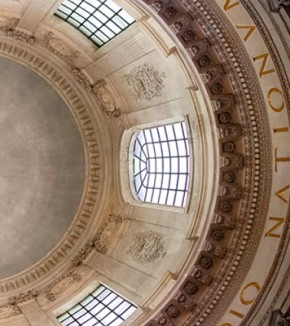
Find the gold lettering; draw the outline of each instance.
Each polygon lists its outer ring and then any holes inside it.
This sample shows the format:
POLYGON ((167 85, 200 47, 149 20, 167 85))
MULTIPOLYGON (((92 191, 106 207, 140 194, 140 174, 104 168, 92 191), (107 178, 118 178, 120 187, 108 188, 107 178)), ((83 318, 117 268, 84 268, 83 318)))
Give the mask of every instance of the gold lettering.
POLYGON ((254 32, 256 28, 254 25, 236 25, 236 28, 241 29, 246 29, 248 30, 247 34, 243 37, 244 42, 246 42, 251 36, 254 32))
POLYGON ((270 217, 270 221, 274 221, 277 222, 270 230, 266 232, 265 237, 281 238, 281 236, 280 234, 274 233, 272 232, 275 230, 279 227, 285 222, 285 218, 277 217, 270 217))
POLYGON ((274 133, 283 132, 288 132, 289 130, 289 128, 287 127, 283 127, 281 128, 274 128, 273 131, 274 133))
POLYGON ((269 53, 264 53, 264 54, 257 56, 253 58, 254 62, 256 62, 258 60, 262 60, 262 62, 259 74, 261 78, 262 76, 263 78, 263 76, 274 72, 276 70, 272 69, 265 70, 265 68, 269 55, 269 53))
POLYGON ((224 7, 225 12, 226 11, 238 5, 239 5, 239 1, 237 1, 233 3, 232 4, 232 0, 226 0, 224 7))
POLYGON ((260 287, 258 283, 256 282, 251 282, 245 286, 242 290, 240 296, 240 300, 244 305, 248 305, 254 302, 254 301, 260 290, 260 287), (251 287, 254 287, 256 289, 257 293, 251 300, 247 299, 244 298, 244 294, 247 289, 251 287))
POLYGON ((280 112, 285 108, 285 104, 283 96, 282 90, 281 90, 277 88, 271 88, 269 92, 268 93, 268 102, 272 110, 276 112, 280 112), (281 102, 280 106, 275 106, 273 103, 272 95, 275 93, 278 93, 279 97, 280 95, 282 99, 282 104, 281 102))
POLYGON ((244 315, 234 310, 230 310, 229 313, 230 313, 237 317, 242 319, 244 316, 244 315))
POLYGON ((231 326, 233 325, 228 323, 224 323, 219 326, 231 326))
POLYGON ((278 172, 278 163, 281 162, 290 162, 290 157, 277 157, 278 153, 277 155, 278 148, 275 148, 275 171, 278 172))
POLYGON ((284 196, 285 191, 287 191, 290 187, 290 185, 287 186, 276 192, 275 193, 276 196, 286 203, 288 203, 288 201, 284 196))

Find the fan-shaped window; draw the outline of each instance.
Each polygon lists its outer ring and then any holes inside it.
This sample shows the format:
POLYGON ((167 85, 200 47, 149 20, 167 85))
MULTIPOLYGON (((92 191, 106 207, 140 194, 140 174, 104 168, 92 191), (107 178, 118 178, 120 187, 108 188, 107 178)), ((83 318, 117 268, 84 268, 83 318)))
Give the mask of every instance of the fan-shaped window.
POLYGON ((134 20, 129 14, 111 0, 96 0, 92 1, 78 0, 64 0, 57 10, 55 14, 69 23, 78 29, 97 45, 99 47, 100 47, 112 39, 132 24, 134 20))
POLYGON ((142 130, 135 134, 132 141, 133 155, 133 193, 141 201, 146 202, 183 207, 185 206, 189 185, 189 174, 190 158, 188 138, 185 123, 181 122, 142 130))
POLYGON ((97 326, 102 325, 111 326, 115 326, 119 325, 131 315, 137 308, 131 303, 104 286, 100 285, 95 291, 90 294, 83 300, 68 311, 57 318, 63 326, 97 326))

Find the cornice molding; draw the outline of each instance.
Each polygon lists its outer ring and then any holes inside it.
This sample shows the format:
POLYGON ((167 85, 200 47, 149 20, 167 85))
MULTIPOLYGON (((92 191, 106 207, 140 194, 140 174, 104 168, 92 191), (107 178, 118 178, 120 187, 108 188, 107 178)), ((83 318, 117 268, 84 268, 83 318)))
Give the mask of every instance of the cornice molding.
MULTIPOLYGON (((174 293, 166 305, 150 314, 152 319, 145 325, 197 324, 214 325, 225 311, 250 267, 260 240, 265 222, 271 182, 271 152, 261 144, 269 141, 270 137, 263 99, 256 76, 252 71, 248 55, 230 23, 225 20, 217 5, 209 4, 204 1, 155 1, 147 0, 150 9, 142 4, 156 19, 165 22, 195 66, 194 73, 200 75, 199 81, 204 84, 206 90, 215 107, 216 122, 220 137, 221 168, 220 173, 220 190, 206 243, 197 261, 193 262, 187 278, 181 285, 178 281, 174 293), (256 200, 263 193, 263 203, 256 200), (253 180, 253 175, 259 176, 253 180), (259 148, 259 153, 254 149, 259 148)), ((137 321, 145 324, 145 318, 137 321)))

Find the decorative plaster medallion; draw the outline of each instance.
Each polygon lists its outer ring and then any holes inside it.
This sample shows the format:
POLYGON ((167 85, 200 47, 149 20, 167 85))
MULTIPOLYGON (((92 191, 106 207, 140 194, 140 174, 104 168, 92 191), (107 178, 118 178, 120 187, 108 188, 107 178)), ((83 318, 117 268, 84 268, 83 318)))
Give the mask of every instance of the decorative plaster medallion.
POLYGON ((54 53, 60 57, 65 59, 70 62, 71 62, 78 57, 79 53, 78 51, 73 51, 64 41, 57 37, 51 32, 49 32, 44 36, 44 40, 43 41, 46 47, 54 53))
POLYGON ((129 74, 124 75, 124 78, 126 78, 128 84, 133 90, 134 95, 137 100, 150 100, 156 97, 160 97, 162 94, 161 92, 164 87, 164 83, 163 79, 167 78, 164 72, 161 73, 154 68, 154 67, 147 64, 143 64, 134 68, 129 74))
POLYGON ((79 282, 82 280, 82 276, 80 274, 71 272, 69 273, 64 275, 60 278, 59 278, 51 284, 48 287, 45 292, 45 294, 46 298, 50 301, 55 301, 57 296, 63 293, 69 289, 75 282, 79 282))
POLYGON ((95 240, 94 238, 95 248, 96 250, 101 253, 106 254, 110 245, 115 237, 116 237, 116 232, 120 226, 122 222, 122 218, 120 216, 110 215, 106 221, 97 234, 95 240))
POLYGON ((132 244, 127 252, 133 259, 141 263, 153 262, 159 258, 165 256, 164 239, 163 235, 157 232, 150 230, 139 232, 135 235, 135 237, 132 244))
POLYGON ((118 117, 121 115, 121 111, 116 107, 116 102, 113 96, 109 90, 107 89, 107 85, 106 80, 102 79, 94 83, 92 89, 93 93, 94 93, 100 102, 102 108, 105 113, 109 116, 114 117, 118 117))

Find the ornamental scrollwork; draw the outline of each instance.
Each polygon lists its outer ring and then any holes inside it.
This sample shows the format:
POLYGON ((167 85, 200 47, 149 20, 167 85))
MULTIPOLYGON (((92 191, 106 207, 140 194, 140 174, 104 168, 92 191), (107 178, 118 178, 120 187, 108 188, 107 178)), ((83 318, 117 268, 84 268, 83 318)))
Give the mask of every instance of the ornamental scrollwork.
POLYGON ((16 305, 24 303, 28 301, 34 300, 39 295, 38 291, 37 291, 33 289, 25 293, 22 292, 17 295, 10 298, 9 299, 9 305, 13 306, 16 305))
POLYGON ((82 276, 79 274, 72 271, 67 274, 62 275, 61 277, 57 279, 52 283, 51 283, 45 291, 45 297, 50 301, 55 301, 58 295, 60 295, 69 289, 75 282, 79 282, 82 280, 82 276))
POLYGON ((55 54, 61 58, 63 58, 69 62, 70 63, 71 63, 78 57, 80 53, 78 51, 72 50, 68 44, 67 44, 62 40, 54 35, 54 33, 50 32, 44 36, 43 42, 46 47, 55 54))
POLYGON ((15 305, 7 304, 6 305, 0 306, 0 319, 4 319, 16 316, 21 314, 22 313, 19 307, 15 305))
POLYGON ((165 247, 165 243, 164 236, 157 232, 150 230, 141 231, 135 234, 133 241, 127 252, 133 259, 140 263, 146 263, 153 262, 162 257, 166 255, 165 247))
POLYGON ((132 90, 136 100, 146 100, 148 101, 156 97, 160 97, 162 95, 162 91, 164 87, 164 80, 166 76, 164 72, 161 73, 157 70, 151 65, 145 63, 134 68, 128 74, 124 75, 128 85, 132 90))
POLYGON ((95 82, 93 86, 92 85, 92 90, 95 96, 96 96, 100 103, 101 107, 105 113, 107 115, 111 117, 118 117, 121 115, 121 111, 117 107, 116 101, 115 101, 114 97, 110 91, 108 90, 106 81, 104 79, 98 80, 100 81, 95 82))

